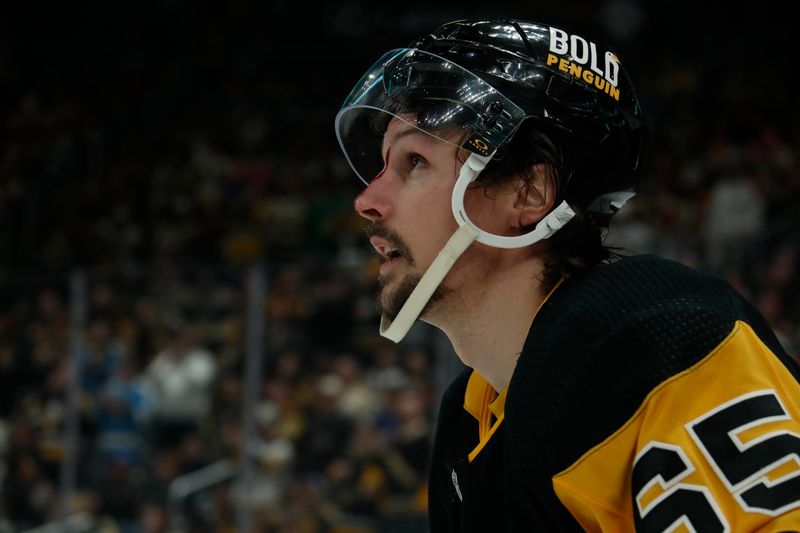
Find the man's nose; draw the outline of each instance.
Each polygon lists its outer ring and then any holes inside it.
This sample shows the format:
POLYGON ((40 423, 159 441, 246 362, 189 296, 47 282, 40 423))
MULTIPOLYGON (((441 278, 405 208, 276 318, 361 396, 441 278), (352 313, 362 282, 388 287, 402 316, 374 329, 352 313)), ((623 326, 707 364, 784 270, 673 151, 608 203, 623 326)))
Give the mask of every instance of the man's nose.
POLYGON ((390 179, 385 176, 385 169, 374 178, 363 192, 354 200, 354 209, 363 217, 373 222, 385 218, 391 214, 392 208, 391 197, 392 199, 390 179))

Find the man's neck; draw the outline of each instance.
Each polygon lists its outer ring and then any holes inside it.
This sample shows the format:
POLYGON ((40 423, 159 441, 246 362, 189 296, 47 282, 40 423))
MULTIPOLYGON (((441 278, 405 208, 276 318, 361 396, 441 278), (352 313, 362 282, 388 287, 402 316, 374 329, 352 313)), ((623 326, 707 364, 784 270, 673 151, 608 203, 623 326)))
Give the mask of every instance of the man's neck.
POLYGON ((457 301, 448 302, 447 309, 430 321, 447 335, 455 351, 464 363, 477 371, 500 393, 509 383, 535 314, 545 296, 538 278, 543 269, 543 263, 534 257, 507 268, 496 270, 480 279, 477 287, 462 287, 453 296, 457 301))

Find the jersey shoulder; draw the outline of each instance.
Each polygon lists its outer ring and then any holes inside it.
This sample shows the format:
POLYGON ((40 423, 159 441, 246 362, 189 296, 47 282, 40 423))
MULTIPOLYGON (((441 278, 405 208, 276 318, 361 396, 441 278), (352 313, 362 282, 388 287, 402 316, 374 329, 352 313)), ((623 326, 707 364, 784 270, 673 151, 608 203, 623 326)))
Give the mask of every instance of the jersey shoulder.
POLYGON ((767 524, 794 524, 800 517, 800 478, 793 452, 800 443, 800 371, 784 351, 761 315, 719 276, 651 256, 635 256, 596 269, 588 275, 565 282, 538 313, 511 381, 505 408, 508 468, 523 477, 539 479, 557 492, 558 499, 587 530, 663 530, 684 516, 698 530, 726 529, 753 531, 767 524))
POLYGON ((739 321, 748 324, 760 340, 800 379, 800 375, 761 316, 719 275, 699 271, 675 262, 653 256, 632 256, 597 268, 585 276, 565 282, 541 309, 536 317, 512 378, 506 403, 506 414, 512 446, 522 449, 535 441, 550 468, 566 467, 588 449, 608 436, 632 416, 650 392, 661 383, 693 366, 715 350, 731 333, 739 321), (551 442, 563 443, 558 446, 549 446, 551 442), (526 414, 536 412, 534 419, 526 414))

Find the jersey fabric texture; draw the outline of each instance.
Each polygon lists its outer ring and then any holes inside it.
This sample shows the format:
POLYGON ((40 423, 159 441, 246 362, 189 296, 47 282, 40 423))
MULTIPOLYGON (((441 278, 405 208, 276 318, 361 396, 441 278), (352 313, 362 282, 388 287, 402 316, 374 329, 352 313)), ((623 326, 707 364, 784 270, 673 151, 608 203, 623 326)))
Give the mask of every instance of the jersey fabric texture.
POLYGON ((469 369, 456 378, 442 398, 432 457, 429 492, 429 516, 431 532, 628 531, 800 531, 800 368, 784 351, 762 317, 720 277, 652 256, 633 256, 595 268, 587 275, 566 280, 538 311, 507 390, 499 398, 483 378, 469 369))

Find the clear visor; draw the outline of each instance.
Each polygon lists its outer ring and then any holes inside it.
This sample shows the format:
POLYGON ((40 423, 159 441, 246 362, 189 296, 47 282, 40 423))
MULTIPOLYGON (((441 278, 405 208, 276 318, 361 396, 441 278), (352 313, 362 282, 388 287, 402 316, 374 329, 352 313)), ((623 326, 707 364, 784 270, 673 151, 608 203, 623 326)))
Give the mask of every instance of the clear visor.
POLYGON ((471 72, 439 56, 415 49, 399 49, 387 53, 376 62, 357 84, 345 101, 336 118, 336 131, 338 140, 351 166, 363 182, 367 185, 384 167, 382 151, 383 137, 392 118, 396 118, 444 142, 455 145, 486 157, 503 145, 526 117, 523 111, 486 82, 471 72))

